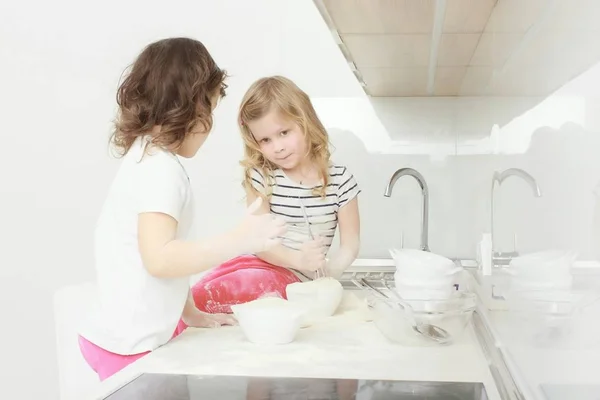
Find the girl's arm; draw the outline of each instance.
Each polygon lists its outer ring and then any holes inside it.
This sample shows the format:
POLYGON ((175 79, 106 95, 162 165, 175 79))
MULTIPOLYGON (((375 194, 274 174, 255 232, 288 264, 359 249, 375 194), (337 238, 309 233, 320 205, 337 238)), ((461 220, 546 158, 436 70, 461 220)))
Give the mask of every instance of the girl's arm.
MULTIPOLYGON (((323 249, 323 239, 316 238, 314 241, 310 241, 304 244, 300 251, 292 250, 280 244, 274 246, 265 251, 257 252, 256 256, 265 261, 271 264, 287 268, 295 269, 301 271, 307 271, 311 272, 317 269, 325 266, 325 253, 323 249)), ((264 201, 259 209, 256 213, 269 214, 270 211, 268 202, 264 201)), ((253 192, 247 189, 247 202, 249 205, 259 197, 253 192)))
POLYGON ((161 278, 174 278, 192 275, 207 270, 241 254, 264 250, 281 242, 277 237, 285 233, 285 223, 269 215, 259 215, 262 199, 258 199, 248 208, 248 214, 238 227, 224 234, 200 241, 184 241, 176 239, 177 225, 176 219, 169 215, 159 212, 145 212, 138 214, 138 244, 143 264, 151 275, 161 278))
POLYGON ((340 247, 333 257, 329 259, 327 266, 328 275, 338 279, 342 274, 354 261, 358 255, 360 246, 360 221, 358 203, 358 198, 355 197, 338 210, 338 223, 340 238, 340 247))

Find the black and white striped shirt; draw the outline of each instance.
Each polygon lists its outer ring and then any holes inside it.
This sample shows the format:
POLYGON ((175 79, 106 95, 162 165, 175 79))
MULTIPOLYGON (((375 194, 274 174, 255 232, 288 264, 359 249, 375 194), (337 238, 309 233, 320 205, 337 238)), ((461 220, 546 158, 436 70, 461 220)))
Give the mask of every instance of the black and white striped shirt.
MULTIPOLYGON (((337 165, 330 165, 329 170, 329 181, 324 198, 317 194, 312 193, 313 189, 319 186, 312 186, 302 185, 292 180, 280 169, 271 171, 271 185, 270 212, 286 220, 288 229, 283 239, 283 245, 294 250, 298 250, 301 244, 309 239, 308 229, 305 223, 301 207, 301 201, 306 210, 313 235, 319 235, 324 238, 327 250, 331 246, 337 227, 338 221, 337 214, 340 209, 361 192, 354 177, 345 166, 337 165)), ((253 187, 264 195, 266 182, 261 172, 254 168, 251 173, 253 187)))

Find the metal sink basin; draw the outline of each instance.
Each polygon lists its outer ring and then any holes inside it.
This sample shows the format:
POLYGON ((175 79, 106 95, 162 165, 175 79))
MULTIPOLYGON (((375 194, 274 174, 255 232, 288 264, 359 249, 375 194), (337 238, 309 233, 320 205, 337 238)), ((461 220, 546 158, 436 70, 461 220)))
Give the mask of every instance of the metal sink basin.
POLYGON ((107 400, 197 400, 201 399, 238 400, 266 400, 271 398, 296 400, 305 399, 327 399, 412 400, 487 400, 488 396, 482 383, 458 382, 420 382, 373 380, 293 378, 228 376, 207 376, 156 374, 143 374, 138 377, 104 399, 107 400))

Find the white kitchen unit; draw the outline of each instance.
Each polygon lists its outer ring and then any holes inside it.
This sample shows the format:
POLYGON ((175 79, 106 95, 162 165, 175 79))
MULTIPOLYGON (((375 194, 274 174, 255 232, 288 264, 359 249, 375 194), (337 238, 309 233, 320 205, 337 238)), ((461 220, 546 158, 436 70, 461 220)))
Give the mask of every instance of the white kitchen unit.
MULTIPOLYGON (((484 337, 484 351, 493 362, 496 378, 502 382, 498 386, 510 392, 511 398, 533 400, 600 400, 600 374, 597 369, 600 364, 600 290, 600 266, 576 262, 573 266, 574 285, 572 291, 586 291, 590 295, 581 303, 585 305, 572 315, 562 318, 546 316, 546 323, 538 323, 532 316, 522 319, 506 305, 502 305, 502 287, 507 274, 498 267, 491 277, 482 278, 477 271, 473 271, 474 282, 480 282, 482 286, 498 288, 492 298, 482 299, 474 321, 480 337, 484 337)), ((480 296, 492 296, 492 292, 479 288, 480 296)))

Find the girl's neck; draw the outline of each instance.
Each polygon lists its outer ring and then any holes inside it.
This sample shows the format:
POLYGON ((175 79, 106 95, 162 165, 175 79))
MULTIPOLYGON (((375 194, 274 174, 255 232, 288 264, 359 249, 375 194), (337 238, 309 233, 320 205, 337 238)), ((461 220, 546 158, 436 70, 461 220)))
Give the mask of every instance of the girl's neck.
POLYGON ((302 185, 311 185, 320 183, 320 178, 318 174, 318 170, 312 161, 307 160, 293 169, 285 170, 284 171, 288 177, 302 185))

